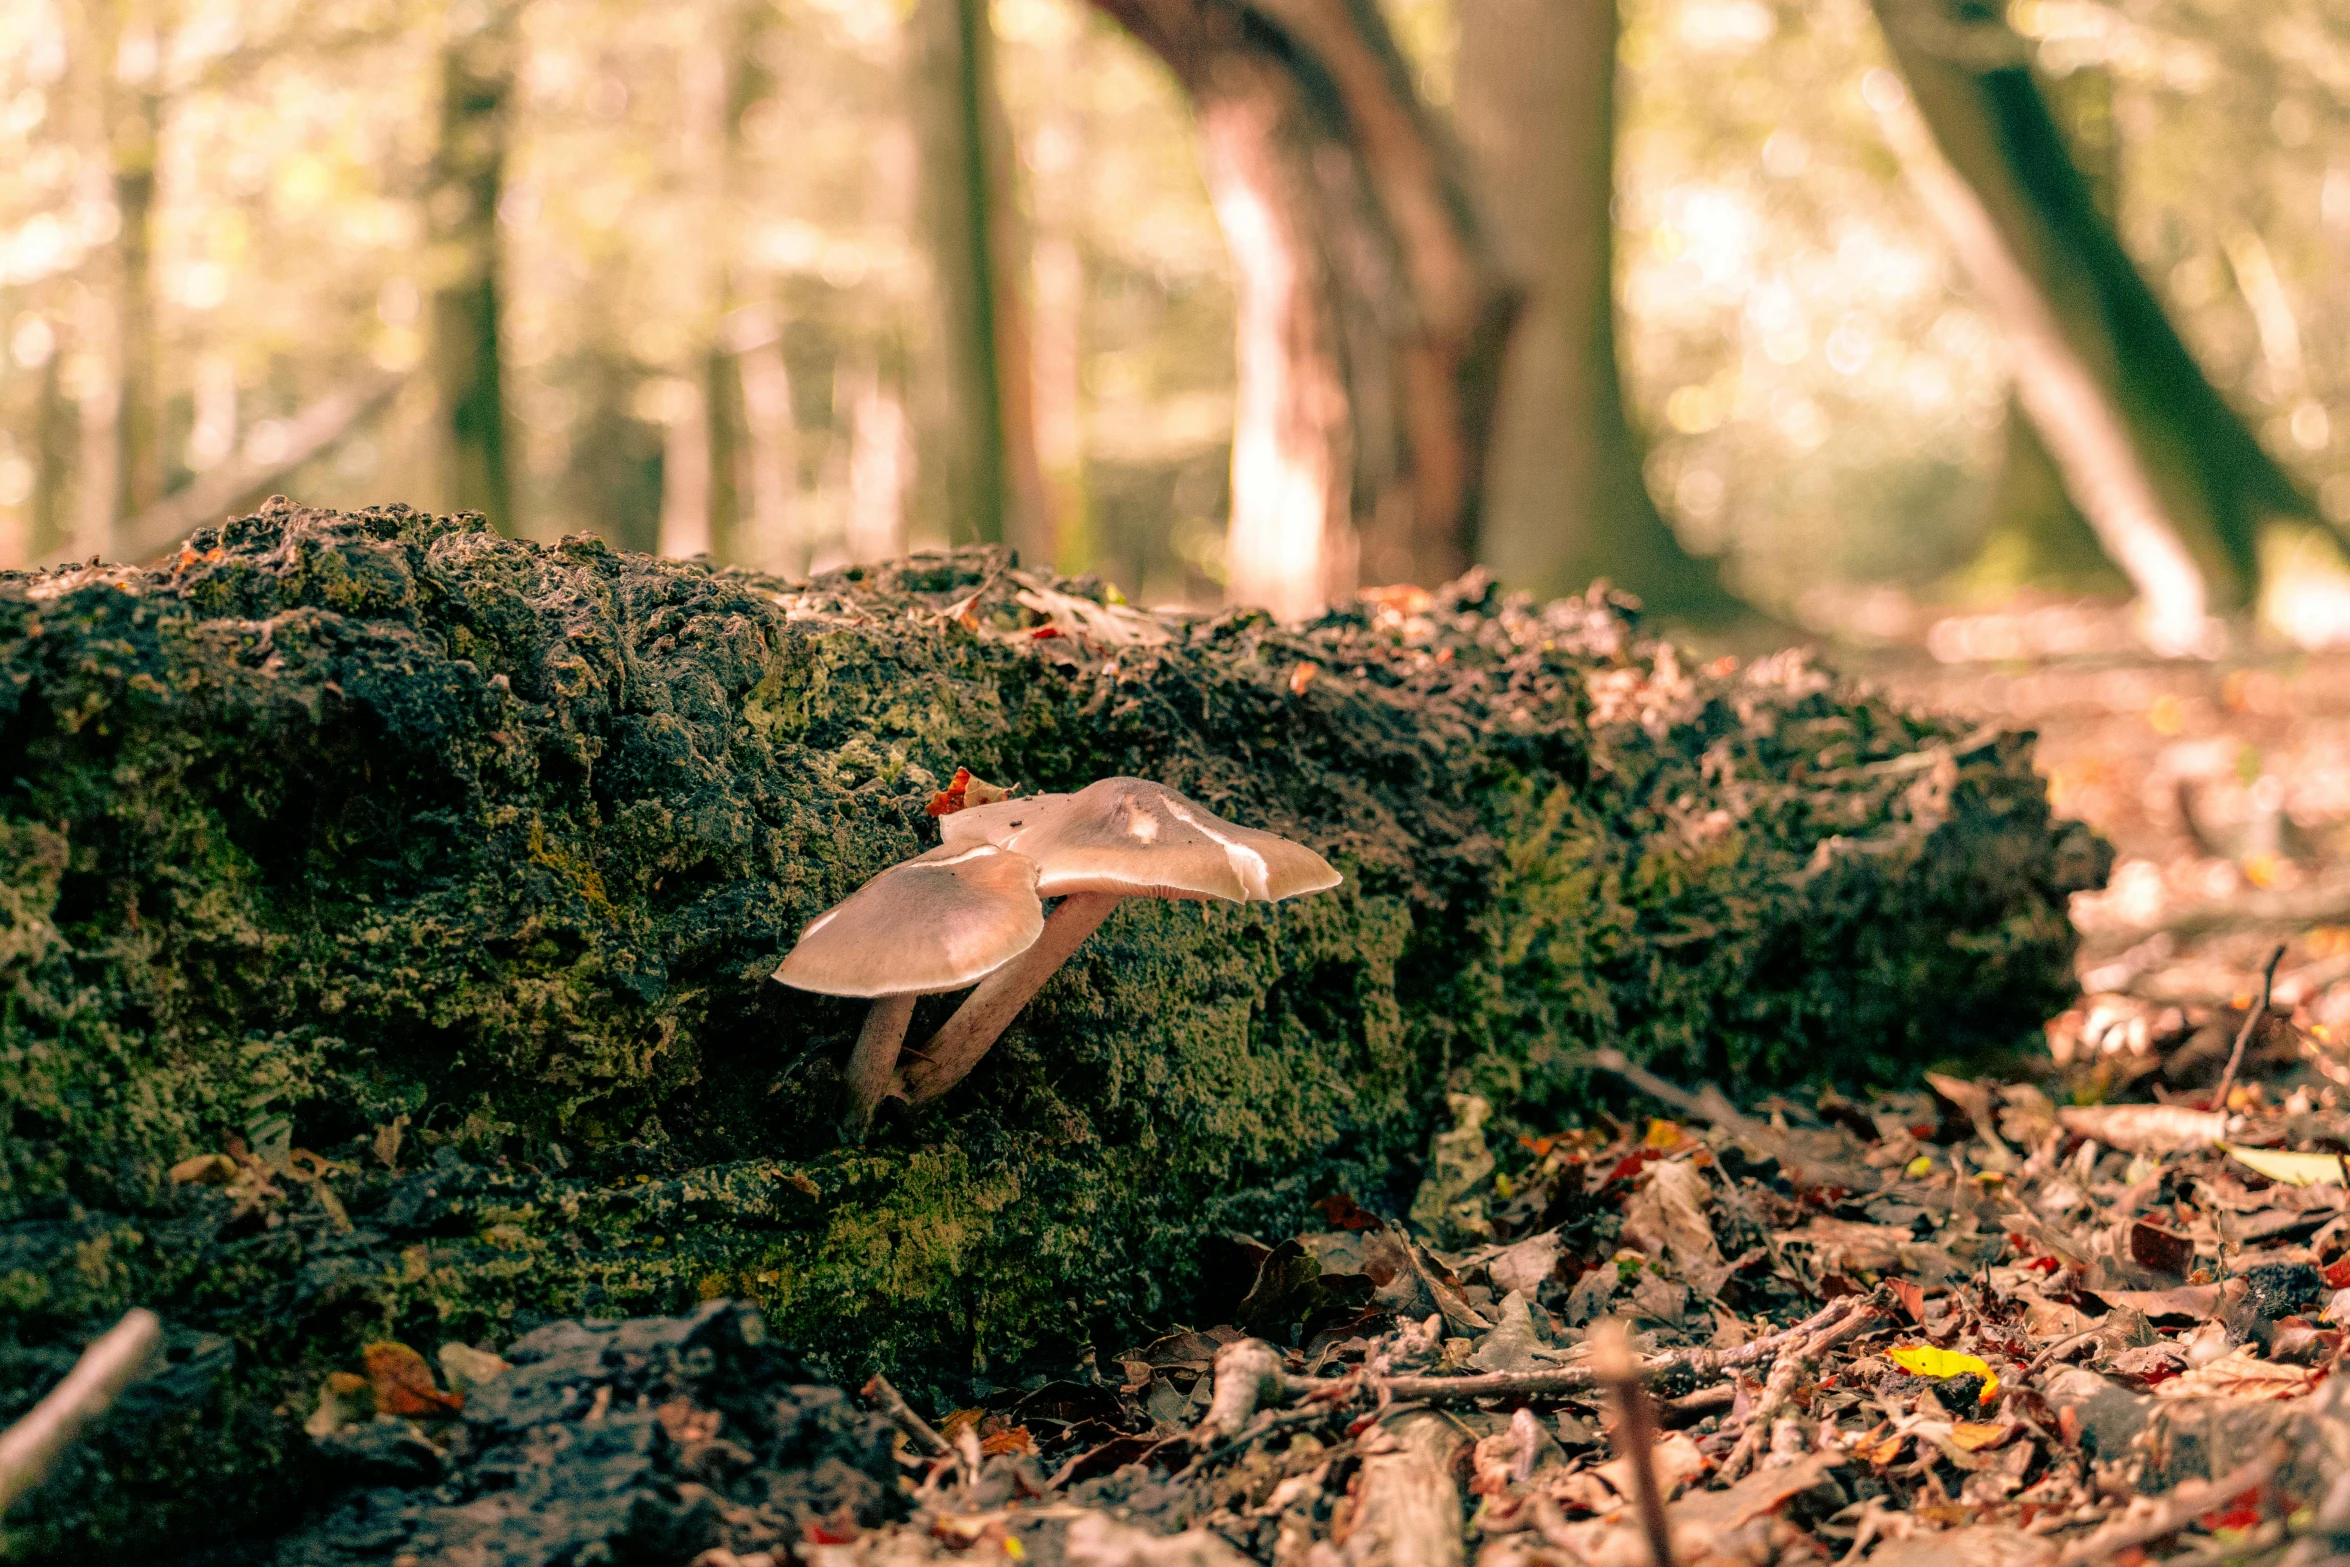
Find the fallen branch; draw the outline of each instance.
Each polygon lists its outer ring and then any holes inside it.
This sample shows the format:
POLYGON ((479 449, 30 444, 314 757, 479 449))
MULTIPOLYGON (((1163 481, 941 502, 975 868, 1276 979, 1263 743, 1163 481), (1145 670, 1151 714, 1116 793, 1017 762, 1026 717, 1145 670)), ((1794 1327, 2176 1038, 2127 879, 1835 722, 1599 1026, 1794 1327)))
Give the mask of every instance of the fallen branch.
POLYGON ((937 1458, 948 1456, 953 1450, 949 1443, 908 1405, 902 1396, 884 1376, 877 1373, 862 1387, 862 1396, 881 1414, 902 1432, 926 1457, 937 1458))
MULTIPOLYGON (((1225 1345, 1217 1354, 1215 1387, 1209 1417, 1218 1432, 1241 1429, 1263 1401, 1273 1397, 1341 1402, 1367 1393, 1385 1402, 1407 1401, 1441 1407, 1494 1399, 1559 1397, 1594 1393, 1606 1384, 1592 1361, 1555 1369, 1483 1373, 1463 1376, 1358 1374, 1335 1378, 1306 1377, 1278 1370, 1279 1353, 1260 1340, 1244 1339, 1225 1345)), ((1638 1363, 1645 1384, 1683 1377, 1709 1378, 1771 1360, 1793 1346, 1812 1356, 1863 1331, 1889 1310, 1889 1302, 1874 1296, 1844 1296, 1798 1324, 1727 1350, 1698 1349, 1670 1352, 1638 1363)))
POLYGON ((150 1311, 136 1307, 86 1349, 63 1380, 0 1437, 0 1513, 41 1482, 62 1452, 148 1368, 161 1339, 161 1321, 150 1311))

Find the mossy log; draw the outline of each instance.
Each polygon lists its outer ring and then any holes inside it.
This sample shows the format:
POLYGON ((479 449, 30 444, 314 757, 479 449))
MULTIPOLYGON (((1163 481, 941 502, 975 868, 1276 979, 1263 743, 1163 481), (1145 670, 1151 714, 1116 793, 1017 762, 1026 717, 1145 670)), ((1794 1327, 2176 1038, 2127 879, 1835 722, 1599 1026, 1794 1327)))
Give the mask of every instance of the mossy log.
POLYGON ((2102 879, 2103 846, 2050 816, 2024 737, 1909 713, 1789 656, 1691 669, 1603 593, 1538 608, 1473 581, 1284 627, 1253 613, 1151 617, 973 550, 798 583, 617 553, 585 536, 544 547, 395 507, 347 516, 276 504, 193 539, 170 565, 0 577, 0 1133, 0 1418, 25 1405, 124 1306, 153 1305, 170 1323, 176 1368, 11 1521, 17 1555, 198 1539, 281 1515, 311 1481, 300 1422, 320 1378, 371 1339, 502 1341, 548 1317, 670 1311, 721 1294, 757 1301, 780 1335, 837 1367, 998 1367, 1038 1340, 1115 1336, 1188 1309, 1210 1236, 1286 1233, 1323 1194, 1407 1195, 1446 1088, 1491 1099, 1498 1133, 1550 1126, 1581 1090, 1573 1052, 1612 1043, 1666 1072, 1760 1085, 1817 1076, 1880 1081, 2017 1042, 2069 995, 2067 894, 2102 879), (893 1106, 861 1147, 836 1140, 839 1076, 861 1006, 784 990, 767 977, 804 923, 878 870, 937 842, 924 804, 956 767, 1035 790, 1136 773, 1314 846, 1345 874, 1337 892, 1272 907, 1128 903, 1052 982, 966 1084, 921 1115, 893 1106))

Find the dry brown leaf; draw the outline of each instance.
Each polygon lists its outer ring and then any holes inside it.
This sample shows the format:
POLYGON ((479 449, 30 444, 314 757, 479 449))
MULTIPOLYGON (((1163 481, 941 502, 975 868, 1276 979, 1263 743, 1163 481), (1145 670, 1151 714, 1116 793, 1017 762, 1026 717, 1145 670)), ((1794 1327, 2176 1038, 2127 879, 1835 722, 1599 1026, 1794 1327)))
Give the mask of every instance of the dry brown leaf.
POLYGON ((2228 1118, 2220 1112, 2196 1110, 2176 1105, 2109 1105, 2101 1106, 2064 1106, 2056 1112, 2063 1127, 2078 1135, 2128 1152, 2155 1153, 2181 1152, 2213 1146, 2225 1140, 2228 1118))
MULTIPOLYGON (((1668 1501, 1685 1485, 1705 1471, 1706 1460, 1693 1439, 1683 1432, 1673 1431, 1660 1438, 1653 1450, 1658 1484, 1668 1501)), ((1604 1478, 1619 1496, 1629 1499, 1634 1496, 1634 1484, 1628 1459, 1619 1458, 1594 1467, 1593 1472, 1604 1478)))
POLYGON ((404 1417, 433 1417, 457 1413, 463 1408, 463 1398, 437 1388, 429 1363, 418 1351, 398 1342, 384 1341, 366 1345, 361 1355, 378 1411, 404 1417))
POLYGON ((2246 1400, 2281 1400, 2300 1396, 2314 1385, 2318 1374, 2309 1367, 2280 1364, 2259 1359, 2250 1346, 2243 1346, 2223 1357, 2159 1382, 2152 1391, 2159 1398, 2210 1396, 2246 1400))

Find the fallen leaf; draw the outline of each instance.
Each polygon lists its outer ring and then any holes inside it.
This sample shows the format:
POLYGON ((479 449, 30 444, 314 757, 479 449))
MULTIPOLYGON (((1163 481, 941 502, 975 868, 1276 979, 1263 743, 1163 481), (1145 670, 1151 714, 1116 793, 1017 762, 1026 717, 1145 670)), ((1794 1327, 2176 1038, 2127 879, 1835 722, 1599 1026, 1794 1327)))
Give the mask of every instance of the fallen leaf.
POLYGON ((2193 1239, 2141 1218, 2131 1225, 2129 1233, 2129 1249, 2132 1259, 2144 1267, 2176 1275, 2184 1275, 2193 1264, 2195 1249, 2193 1239))
POLYGON ((2061 1125, 2075 1134, 2129 1152, 2157 1153, 2187 1151, 2221 1144, 2226 1137, 2227 1117, 2220 1112, 2195 1110, 2175 1105, 2123 1105, 2115 1106, 2064 1106, 2056 1112, 2061 1125))
POLYGON ((440 1390, 435 1384, 431 1368, 421 1354, 402 1343, 384 1341, 367 1345, 362 1352, 362 1359, 378 1412, 407 1417, 430 1417, 457 1413, 463 1408, 463 1397, 440 1390))
POLYGON ((1037 1450, 1028 1427, 1024 1425, 1015 1425, 985 1436, 981 1442, 981 1453, 987 1456, 1003 1454, 1033 1455, 1037 1450))
POLYGON ((238 1167, 234 1160, 224 1154, 214 1153, 191 1157, 174 1164, 169 1171, 169 1178, 175 1184, 195 1184, 216 1185, 223 1184, 235 1175, 238 1167))
POLYGON ((2310 1152, 2304 1153, 2244 1147, 2230 1144, 2225 1146, 2231 1158, 2275 1182, 2292 1187, 2350 1184, 2345 1179, 2345 1159, 2339 1154, 2310 1152))
MULTIPOLYGON (((1706 1467, 1706 1460, 1693 1439, 1683 1432, 1675 1431, 1662 1436, 1653 1449, 1657 1483, 1666 1499, 1671 1499, 1681 1487, 1702 1474, 1706 1467)), ((1593 1471, 1601 1477, 1621 1496, 1627 1499, 1635 1498, 1635 1489, 1628 1459, 1620 1458, 1595 1466, 1593 1471)))
POLYGON ((368 1379, 349 1372, 333 1372, 328 1375, 321 1387, 318 1403, 305 1423, 305 1431, 315 1439, 322 1439, 345 1426, 369 1419, 377 1410, 368 1379))
POLYGON ((2053 1542, 2009 1528, 1984 1525, 1933 1532, 1924 1530, 1879 1549, 1869 1559, 1871 1567, 2042 1567, 2056 1560, 2059 1548, 2053 1542))
POLYGON ((1996 1447, 2005 1440, 2014 1428, 2008 1425, 1960 1421, 1954 1424, 1949 1439, 1955 1446, 1970 1452, 1996 1447))
POLYGON ((2259 1360, 2250 1346, 2242 1346, 2225 1356, 2160 1382, 2152 1389, 2157 1398, 2212 1396, 2251 1400, 2280 1400, 2298 1397, 2316 1383, 2317 1373, 2308 1367, 2259 1360))
POLYGON ((1972 1374, 1981 1377, 1984 1385, 1978 1401, 1987 1403, 1993 1398, 1999 1385, 1998 1375, 1987 1362, 1976 1356, 1928 1345, 1896 1346, 1887 1352, 1888 1358, 1904 1370, 1939 1381, 1972 1374))
POLYGON ((2209 1319, 2218 1308, 2221 1292, 2219 1284, 2188 1285, 2162 1291, 2090 1290, 2084 1292, 2114 1307, 2131 1306, 2153 1321, 2200 1322, 2209 1319))
POLYGON ((1288 687, 1293 696, 1303 696, 1318 674, 1321 666, 1309 661, 1301 661, 1294 665, 1288 677, 1288 687))

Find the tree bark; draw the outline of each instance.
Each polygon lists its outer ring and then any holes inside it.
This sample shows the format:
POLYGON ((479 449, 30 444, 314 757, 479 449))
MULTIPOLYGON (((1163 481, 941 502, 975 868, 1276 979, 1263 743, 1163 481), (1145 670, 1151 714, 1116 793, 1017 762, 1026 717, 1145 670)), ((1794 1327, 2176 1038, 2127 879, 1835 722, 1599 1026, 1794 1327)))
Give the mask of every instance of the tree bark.
POLYGON ((502 247, 496 222, 509 141, 517 48, 515 7, 511 0, 495 0, 479 8, 455 10, 442 57, 442 99, 439 134, 425 207, 437 277, 429 309, 429 363, 438 396, 443 491, 452 508, 482 513, 496 532, 512 533, 514 525, 508 432, 502 389, 501 316, 502 247), (466 14, 477 19, 467 29, 457 19, 466 14))
POLYGON ((1306 613, 1350 592, 1356 575, 1432 583, 1459 573, 1475 556, 1499 358, 1518 300, 1485 241, 1454 154, 1431 121, 1371 0, 1095 0, 1165 61, 1192 99, 1201 127, 1206 178, 1234 258, 1239 313, 1229 596, 1288 614, 1306 613))
POLYGON ((2204 610, 2245 606, 2259 581, 2262 531, 2273 524, 2315 526, 2317 511, 2205 377, 2120 243, 2069 152, 2022 42, 1985 0, 1872 0, 1916 110, 1880 94, 1880 116, 1917 189, 2003 324, 2017 360, 2017 391, 2065 478, 2067 491, 2147 602, 2150 637, 2183 652, 2208 643, 2207 633, 2186 623, 2204 610))
POLYGON ((1642 446, 1625 413, 1614 333, 1613 221, 1618 15, 1615 0, 1466 0, 1462 7, 1457 118, 1500 255, 1528 290, 1526 310, 1505 357, 1478 558, 1505 584, 1548 596, 1577 590, 1603 576, 1665 612, 1714 620, 1740 613, 1711 562, 1690 556, 1662 519, 1644 483, 1642 446))

